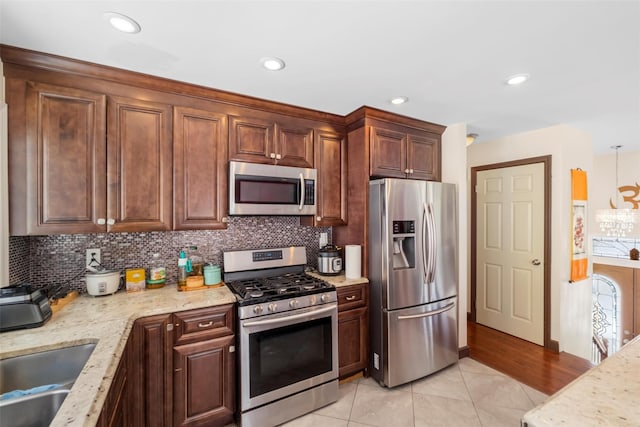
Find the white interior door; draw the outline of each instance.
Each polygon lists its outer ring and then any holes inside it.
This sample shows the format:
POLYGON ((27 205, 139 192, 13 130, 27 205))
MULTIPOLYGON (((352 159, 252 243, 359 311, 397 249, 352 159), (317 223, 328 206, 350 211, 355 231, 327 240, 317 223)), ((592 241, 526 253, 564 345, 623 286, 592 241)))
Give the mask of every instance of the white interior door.
POLYGON ((476 295, 476 322, 540 345, 544 343, 544 163, 531 164, 481 171, 477 173, 477 182, 476 295))

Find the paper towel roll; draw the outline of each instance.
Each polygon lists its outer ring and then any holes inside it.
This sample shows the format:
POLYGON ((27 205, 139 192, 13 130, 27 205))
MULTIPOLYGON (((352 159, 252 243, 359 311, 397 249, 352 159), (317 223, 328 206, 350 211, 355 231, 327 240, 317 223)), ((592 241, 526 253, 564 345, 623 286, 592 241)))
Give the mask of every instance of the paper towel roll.
POLYGON ((346 266, 345 271, 345 275, 347 279, 356 279, 361 277, 361 245, 346 245, 345 250, 345 260, 346 266))

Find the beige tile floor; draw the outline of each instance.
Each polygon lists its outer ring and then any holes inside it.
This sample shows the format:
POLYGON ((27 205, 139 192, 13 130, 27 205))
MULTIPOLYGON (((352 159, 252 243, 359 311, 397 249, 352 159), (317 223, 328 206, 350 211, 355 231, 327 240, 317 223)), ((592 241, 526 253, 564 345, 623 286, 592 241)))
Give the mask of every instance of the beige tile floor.
POLYGON ((390 389, 383 388, 370 378, 362 378, 339 385, 339 401, 282 425, 286 427, 357 427, 370 426, 399 427, 428 427, 432 426, 453 427, 459 426, 502 427, 518 427, 523 414, 545 400, 547 396, 469 358, 463 358, 455 365, 435 374, 409 384, 390 389))

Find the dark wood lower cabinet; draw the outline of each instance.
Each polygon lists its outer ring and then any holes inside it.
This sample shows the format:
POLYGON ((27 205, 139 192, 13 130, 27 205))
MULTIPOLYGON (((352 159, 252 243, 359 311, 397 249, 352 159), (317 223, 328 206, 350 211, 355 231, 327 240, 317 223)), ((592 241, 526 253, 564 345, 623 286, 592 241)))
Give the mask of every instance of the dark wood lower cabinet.
POLYGON ((132 348, 131 339, 128 342, 115 374, 97 424, 98 427, 115 427, 132 425, 132 403, 131 394, 132 386, 130 376, 130 365, 131 361, 130 354, 132 348))
POLYGON ((222 427, 232 422, 235 410, 235 339, 234 330, 235 310, 233 304, 147 317, 136 320, 112 382, 97 424, 100 427, 119 426, 147 427, 170 426, 193 426, 222 427))
POLYGON ((366 377, 368 368, 368 307, 368 283, 363 283, 337 288, 338 306, 338 337, 339 359, 339 377, 343 379, 362 370, 366 377))
POLYGON ((232 350, 234 346, 234 335, 220 338, 178 346, 174 347, 174 426, 204 426, 225 425, 233 421, 233 416, 235 405, 235 354, 232 350))

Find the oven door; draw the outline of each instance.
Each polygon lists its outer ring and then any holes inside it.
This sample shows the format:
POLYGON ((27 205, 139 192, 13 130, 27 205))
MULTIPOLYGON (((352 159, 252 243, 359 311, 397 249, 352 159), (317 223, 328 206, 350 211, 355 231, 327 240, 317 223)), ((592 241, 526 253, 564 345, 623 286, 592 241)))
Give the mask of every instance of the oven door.
POLYGON ((337 304, 327 304, 278 314, 240 321, 241 410, 244 411, 296 393, 338 378, 337 304))

